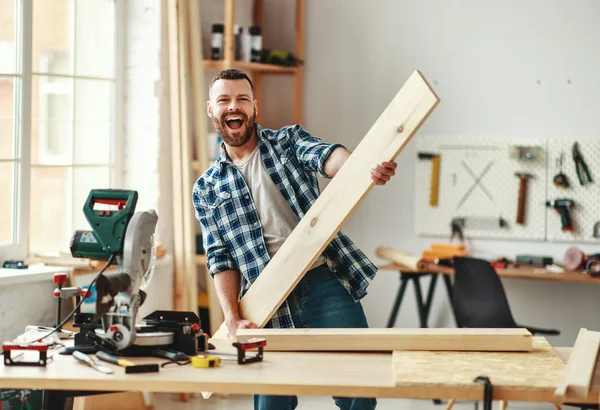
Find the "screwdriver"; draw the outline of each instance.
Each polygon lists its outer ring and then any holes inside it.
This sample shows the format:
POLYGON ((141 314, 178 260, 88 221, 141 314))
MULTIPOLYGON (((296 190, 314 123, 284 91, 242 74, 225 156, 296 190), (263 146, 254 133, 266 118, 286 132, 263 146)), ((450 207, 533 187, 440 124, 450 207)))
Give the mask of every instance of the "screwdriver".
POLYGON ((100 372, 107 374, 113 374, 114 372, 108 367, 98 363, 94 360, 88 355, 79 351, 73 351, 72 355, 76 359, 82 363, 100 372))

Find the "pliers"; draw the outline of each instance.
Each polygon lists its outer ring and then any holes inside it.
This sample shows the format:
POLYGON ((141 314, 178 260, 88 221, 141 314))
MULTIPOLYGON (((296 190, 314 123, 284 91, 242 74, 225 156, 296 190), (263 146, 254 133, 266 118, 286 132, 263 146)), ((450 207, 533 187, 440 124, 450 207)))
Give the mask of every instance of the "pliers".
POLYGON ((579 150, 578 144, 576 141, 573 146, 572 151, 573 159, 575 163, 576 171, 580 184, 581 185, 585 185, 583 184, 593 182, 587 165, 581 154, 579 150), (585 177, 586 182, 585 182, 582 173, 585 173, 585 177))

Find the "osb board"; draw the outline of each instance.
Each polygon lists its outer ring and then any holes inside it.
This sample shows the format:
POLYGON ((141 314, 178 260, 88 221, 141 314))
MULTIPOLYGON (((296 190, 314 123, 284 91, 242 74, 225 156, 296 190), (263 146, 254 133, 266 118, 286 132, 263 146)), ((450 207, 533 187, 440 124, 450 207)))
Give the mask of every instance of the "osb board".
POLYGON ((264 350, 271 351, 408 351, 417 351, 425 350, 432 351, 532 351, 532 337, 530 332, 521 328, 512 329, 446 328, 431 328, 421 329, 391 328, 345 329, 328 328, 326 329, 239 329, 236 335, 236 340, 240 341, 256 338, 264 338, 267 342, 264 350))
POLYGON ((479 376, 487 376, 494 387, 494 393, 500 393, 505 400, 510 400, 512 394, 521 390, 529 400, 552 401, 554 391, 560 380, 565 369, 565 364, 544 338, 533 337, 533 351, 529 352, 419 352, 394 351, 393 356, 393 369, 396 387, 405 387, 438 388, 440 392, 440 397, 451 397, 459 392, 463 394, 472 391, 483 391, 482 385, 472 381, 479 376))

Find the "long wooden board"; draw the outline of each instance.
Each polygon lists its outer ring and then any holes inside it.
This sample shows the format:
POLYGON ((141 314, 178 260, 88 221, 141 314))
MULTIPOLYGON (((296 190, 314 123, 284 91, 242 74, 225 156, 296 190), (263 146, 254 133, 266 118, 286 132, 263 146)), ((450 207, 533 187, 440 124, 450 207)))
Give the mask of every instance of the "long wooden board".
MULTIPOLYGON (((395 159, 440 101, 421 74, 415 71, 389 104, 339 171, 327 186, 241 300, 240 305, 241 316, 263 327, 301 279, 355 209, 375 184, 370 175, 372 167, 382 162, 395 159)), ((228 334, 226 326, 222 323, 214 338, 226 338, 228 334)))
POLYGON ((555 391, 555 398, 560 402, 571 401, 587 398, 590 390, 592 378, 596 364, 600 343, 600 332, 592 331, 582 328, 579 333, 568 361, 566 368, 560 381, 555 391))
POLYGON ((264 350, 280 351, 424 351, 532 351, 532 334, 525 329, 481 329, 439 328, 413 329, 399 328, 337 329, 268 329, 239 329, 236 335, 236 341, 242 341, 254 338, 265 338, 267 342, 264 350))

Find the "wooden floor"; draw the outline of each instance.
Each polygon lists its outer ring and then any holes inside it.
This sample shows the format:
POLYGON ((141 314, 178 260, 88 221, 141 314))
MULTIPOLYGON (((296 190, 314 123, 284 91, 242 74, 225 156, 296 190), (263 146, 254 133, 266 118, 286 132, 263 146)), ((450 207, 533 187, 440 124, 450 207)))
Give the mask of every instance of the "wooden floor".
MULTIPOLYGON (((155 410, 237 410, 253 410, 252 396, 230 396, 228 398, 214 397, 204 401, 201 396, 191 397, 187 403, 178 402, 176 394, 154 394, 155 410)), ((446 401, 437 406, 430 400, 380 399, 379 399, 378 400, 377 410, 445 410, 446 401)), ((299 397, 298 410, 336 410, 337 408, 330 397, 312 397, 299 397)), ((509 402, 506 410, 553 410, 553 406, 548 403, 537 403, 509 402)), ((456 402, 453 409, 458 410, 475 410, 474 402, 456 402)), ((494 402, 493 409, 498 410, 498 403, 494 402)), ((478 402, 478 408, 483 409, 482 403, 478 402)), ((568 407, 564 409, 574 409, 568 407)))

